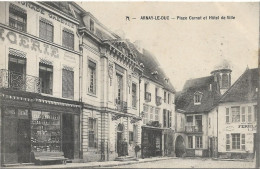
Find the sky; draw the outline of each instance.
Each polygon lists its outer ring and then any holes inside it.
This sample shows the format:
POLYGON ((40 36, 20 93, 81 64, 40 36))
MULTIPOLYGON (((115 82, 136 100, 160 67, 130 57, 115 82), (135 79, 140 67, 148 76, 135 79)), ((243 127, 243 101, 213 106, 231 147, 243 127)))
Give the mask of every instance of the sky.
POLYGON ((123 35, 132 42, 139 40, 144 48, 148 50, 155 55, 161 66, 177 91, 181 90, 186 80, 207 76, 209 76, 211 71, 225 59, 229 61, 232 71, 232 83, 248 68, 257 68, 259 29, 259 4, 256 2, 76 2, 83 8, 88 11, 104 25, 112 31, 123 35), (140 16, 169 16, 170 20, 142 20, 140 16), (190 20, 189 16, 202 18, 201 20, 190 20), (220 16, 218 20, 209 19, 209 16, 220 16), (232 16, 236 19, 227 19, 227 16, 232 16), (180 20, 181 17, 187 17, 187 20, 180 20), (126 20, 126 16, 129 16, 130 21, 126 20), (225 15, 226 19, 220 17, 225 15), (202 19, 207 16, 207 19, 202 19))

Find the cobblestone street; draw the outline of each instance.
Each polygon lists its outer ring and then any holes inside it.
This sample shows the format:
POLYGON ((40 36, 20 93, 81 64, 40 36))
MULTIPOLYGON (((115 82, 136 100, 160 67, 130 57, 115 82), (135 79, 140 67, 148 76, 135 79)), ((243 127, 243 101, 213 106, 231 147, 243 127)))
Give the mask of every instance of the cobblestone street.
POLYGON ((112 168, 255 168, 255 163, 252 161, 221 161, 209 159, 200 159, 202 158, 190 159, 186 158, 184 159, 181 158, 177 159, 171 159, 159 161, 155 161, 151 162, 128 165, 115 166, 112 168))

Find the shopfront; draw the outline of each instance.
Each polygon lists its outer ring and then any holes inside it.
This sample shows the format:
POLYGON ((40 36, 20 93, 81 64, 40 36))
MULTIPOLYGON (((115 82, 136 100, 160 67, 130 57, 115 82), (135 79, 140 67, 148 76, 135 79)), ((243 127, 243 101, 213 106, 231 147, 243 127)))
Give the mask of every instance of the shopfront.
POLYGON ((162 156, 162 132, 163 130, 159 128, 154 127, 150 127, 142 126, 142 137, 141 150, 142 156, 143 158, 157 156, 162 156))
POLYGON ((63 152, 66 158, 71 159, 79 158, 79 115, 80 110, 78 104, 65 103, 41 99, 13 96, 2 94, 1 101, 2 140, 1 141, 2 164, 27 163, 33 162, 34 158, 33 157, 35 152, 45 154, 59 152, 63 152))

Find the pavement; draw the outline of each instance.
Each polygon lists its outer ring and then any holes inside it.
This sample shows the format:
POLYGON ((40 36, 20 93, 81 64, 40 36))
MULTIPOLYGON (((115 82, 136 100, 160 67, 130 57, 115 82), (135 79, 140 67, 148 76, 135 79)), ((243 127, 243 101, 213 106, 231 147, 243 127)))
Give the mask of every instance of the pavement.
POLYGON ((165 160, 176 159, 176 157, 150 157, 152 158, 138 159, 138 161, 112 161, 96 162, 78 163, 67 163, 66 165, 62 164, 48 165, 40 165, 42 166, 37 165, 33 165, 21 164, 19 166, 15 166, 1 167, 4 169, 19 169, 24 168, 28 169, 33 168, 31 169, 49 168, 53 169, 64 168, 70 168, 75 169, 87 168, 106 167, 110 167, 121 166, 137 164, 143 163, 160 161, 165 160))

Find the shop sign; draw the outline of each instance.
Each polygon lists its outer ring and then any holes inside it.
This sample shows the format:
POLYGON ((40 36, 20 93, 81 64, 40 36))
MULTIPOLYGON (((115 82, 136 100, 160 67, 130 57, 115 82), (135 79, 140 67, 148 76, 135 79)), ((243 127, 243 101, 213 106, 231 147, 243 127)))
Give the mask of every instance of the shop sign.
POLYGON ((238 128, 248 128, 248 131, 256 131, 256 125, 239 125, 238 128))
POLYGON ((20 4, 37 12, 38 12, 43 15, 48 15, 49 18, 57 21, 72 28, 74 28, 74 24, 60 17, 53 13, 49 12, 48 12, 43 8, 42 7, 31 2, 30 2, 20 1, 22 2, 17 2, 20 4))
POLYGON ((12 44, 18 45, 26 49, 29 49, 36 52, 43 53, 46 55, 53 56, 51 57, 59 58, 59 53, 58 48, 41 42, 35 39, 30 38, 26 36, 19 34, 16 33, 12 31, 5 31, 5 29, 0 28, 0 41, 7 41, 12 44))

